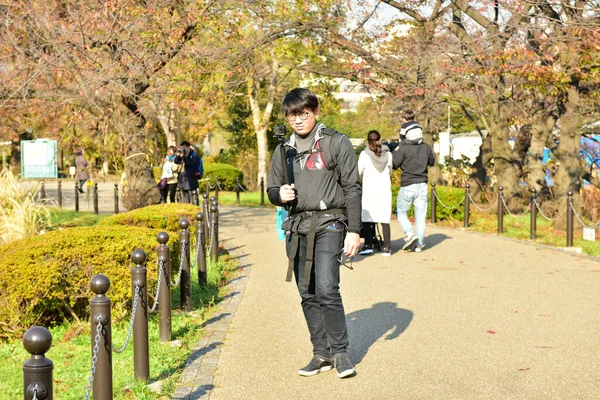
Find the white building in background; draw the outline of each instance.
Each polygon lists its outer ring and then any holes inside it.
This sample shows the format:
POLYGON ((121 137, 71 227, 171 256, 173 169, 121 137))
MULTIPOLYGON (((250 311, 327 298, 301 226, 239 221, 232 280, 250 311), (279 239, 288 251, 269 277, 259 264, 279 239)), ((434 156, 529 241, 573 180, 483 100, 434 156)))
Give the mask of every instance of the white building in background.
POLYGON ((358 105, 366 99, 376 99, 380 94, 375 93, 366 86, 362 84, 348 80, 336 80, 338 85, 338 90, 334 94, 335 98, 340 101, 340 113, 356 112, 358 105))
MULTIPOLYGON (((445 164, 445 158, 449 156, 455 160, 461 160, 465 157, 472 164, 474 163, 479 154, 482 143, 482 139, 478 131, 451 134, 448 132, 439 132, 438 135, 439 139, 434 145, 434 150, 440 164, 445 164)), ((484 136, 487 136, 487 131, 483 131, 484 136)))

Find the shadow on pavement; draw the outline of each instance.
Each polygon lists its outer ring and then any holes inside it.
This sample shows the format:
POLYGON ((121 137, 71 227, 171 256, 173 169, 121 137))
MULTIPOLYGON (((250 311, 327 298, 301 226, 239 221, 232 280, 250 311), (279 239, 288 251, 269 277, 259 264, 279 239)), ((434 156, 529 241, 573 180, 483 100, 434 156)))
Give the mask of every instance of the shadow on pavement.
POLYGON ((361 362, 371 346, 387 333, 384 340, 391 340, 395 339, 406 330, 413 318, 413 312, 402 308, 397 308, 397 303, 393 302, 384 302, 375 304, 369 309, 359 310, 351 313, 346 316, 350 340, 349 355, 352 361, 357 364, 361 362), (388 332, 393 329, 389 334, 388 332))
MULTIPOLYGON (((445 234, 439 233, 435 233, 430 235, 425 234, 425 239, 424 241, 426 250, 432 248, 446 240, 453 238, 445 234)), ((400 239, 396 239, 391 241, 392 252, 402 252, 402 247, 404 244, 404 238, 400 239)))

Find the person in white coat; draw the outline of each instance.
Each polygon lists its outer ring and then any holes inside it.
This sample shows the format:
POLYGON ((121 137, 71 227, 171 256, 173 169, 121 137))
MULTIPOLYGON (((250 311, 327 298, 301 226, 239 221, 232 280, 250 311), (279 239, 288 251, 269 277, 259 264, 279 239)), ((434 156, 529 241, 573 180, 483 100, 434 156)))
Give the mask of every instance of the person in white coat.
POLYGON ((375 223, 382 223, 383 241, 382 256, 391 256, 390 225, 392 202, 391 177, 392 169, 392 155, 387 146, 382 145, 380 132, 372 129, 367 136, 368 146, 359 154, 358 165, 359 173, 362 179, 362 214, 364 245, 359 254, 364 255, 373 253, 373 240, 375 236, 375 223))

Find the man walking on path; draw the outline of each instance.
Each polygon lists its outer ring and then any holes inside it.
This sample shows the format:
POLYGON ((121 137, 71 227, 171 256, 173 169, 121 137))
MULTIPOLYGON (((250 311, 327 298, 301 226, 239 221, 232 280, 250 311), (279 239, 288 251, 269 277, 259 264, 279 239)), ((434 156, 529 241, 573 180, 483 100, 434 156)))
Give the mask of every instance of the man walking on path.
POLYGON ((275 150, 269 175, 267 191, 269 199, 273 204, 287 208, 290 214, 283 225, 286 235, 286 251, 289 261, 287 281, 291 280, 293 271, 301 298, 301 303, 313 347, 313 358, 308 365, 297 372, 302 376, 311 376, 335 367, 339 378, 355 375, 354 367, 347 355, 348 337, 344 308, 339 290, 341 253, 349 257, 356 255, 360 246, 361 210, 361 187, 355 152, 348 138, 318 122, 319 107, 317 97, 307 89, 297 88, 288 93, 283 100, 283 112, 295 132, 284 144, 286 159, 282 160, 280 146, 275 150), (290 182, 285 181, 288 174, 290 182))
POLYGON ((408 110, 403 113, 404 123, 401 128, 400 137, 405 137, 393 153, 393 169, 402 169, 401 178, 401 187, 397 199, 397 214, 398 220, 406 235, 405 241, 402 250, 410 250, 414 247, 415 252, 421 252, 424 247, 424 242, 428 194, 428 167, 434 165, 435 159, 432 149, 428 144, 423 142, 422 128, 414 119, 414 112, 408 110), (412 204, 414 205, 416 236, 407 215, 412 204))

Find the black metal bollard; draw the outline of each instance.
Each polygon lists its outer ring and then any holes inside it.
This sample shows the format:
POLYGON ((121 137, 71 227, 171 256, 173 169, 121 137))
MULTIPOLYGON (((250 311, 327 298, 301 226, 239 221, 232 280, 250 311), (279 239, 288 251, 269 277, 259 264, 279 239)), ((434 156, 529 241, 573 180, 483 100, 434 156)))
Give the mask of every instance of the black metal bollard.
POLYGON ((206 247, 208 237, 209 239, 210 230, 209 232, 210 226, 210 218, 209 209, 208 194, 204 192, 203 197, 203 210, 205 217, 204 232, 205 244, 205 249, 206 247))
POLYGON ((466 184, 465 188, 464 209, 464 227, 468 229, 469 223, 469 212, 470 208, 469 191, 470 185, 466 184))
POLYGON ((196 238, 197 242, 196 246, 197 252, 196 256, 198 269, 198 281, 200 285, 206 285, 207 281, 206 261, 205 248, 205 241, 204 232, 205 226, 204 219, 204 215, 202 212, 198 212, 195 217, 197 221, 196 228, 196 238))
POLYGON ((182 229, 180 233, 180 256, 184 259, 179 261, 184 263, 181 274, 180 287, 180 298, 181 308, 188 312, 192 310, 190 273, 190 233, 188 229, 190 225, 189 221, 184 218, 179 221, 179 227, 182 229))
POLYGON ((530 220, 530 239, 536 239, 536 219, 537 215, 536 200, 536 189, 532 187, 531 191, 531 195, 530 212, 531 213, 530 220))
POLYGON ((46 196, 45 183, 43 182, 41 182, 40 191, 40 201, 43 203, 47 202, 46 201, 46 196))
POLYGON ((79 210, 79 183, 77 182, 75 182, 75 194, 74 198, 75 202, 75 211, 78 212, 79 210))
POLYGON ((198 206, 199 204, 199 200, 198 193, 197 189, 191 191, 191 204, 198 206))
POLYGON ((146 254, 143 250, 137 249, 132 252, 131 257, 131 261, 136 264, 131 270, 132 278, 132 298, 135 298, 136 286, 138 289, 137 308, 134 319, 133 332, 134 372, 134 376, 136 380, 141 380, 148 381, 149 377, 149 351, 148 328, 148 311, 147 270, 145 264, 146 258, 146 254))
POLYGON ((98 183, 96 182, 94 183, 93 192, 93 202, 94 214, 97 215, 98 215, 99 211, 98 202, 98 183))
POLYGON ((240 205, 240 188, 239 177, 236 177, 236 190, 235 188, 236 195, 236 204, 239 205, 240 205))
POLYGON ((501 185, 498 189, 498 212, 497 210, 498 218, 498 233, 503 233, 503 225, 504 205, 503 188, 501 185))
POLYGON ((116 182, 114 185, 114 213, 117 214, 119 213, 119 198, 118 185, 116 182))
POLYGON ((181 190, 178 186, 176 189, 176 203, 182 203, 182 195, 181 190))
POLYGON ((52 337, 50 333, 46 328, 39 326, 34 326, 27 331, 23 338, 23 344, 25 348, 32 356, 23 364, 24 400, 32 400, 34 397, 40 400, 53 400, 53 364, 51 360, 45 357, 45 355, 51 347, 52 341, 52 337))
POLYGON ((264 177, 261 177, 260 187, 261 195, 261 201, 260 205, 263 206, 265 206, 264 195, 265 190, 264 183, 264 177))
POLYGON ((436 223, 437 221, 437 199, 436 194, 435 183, 432 183, 431 186, 431 223, 436 223))
POLYGON ((62 205, 63 201, 62 196, 62 184, 60 180, 58 182, 57 194, 58 200, 59 209, 60 207, 62 210, 62 205))
POLYGON ((205 198, 209 198, 210 196, 210 178, 208 178, 206 184, 205 190, 205 194, 202 196, 205 198))
POLYGON ((219 182, 218 178, 215 178, 215 197, 217 200, 218 203, 219 191, 219 182))
POLYGON ((110 287, 110 281, 108 277, 99 273, 92 278, 90 286, 95 295, 90 301, 92 352, 92 358, 96 355, 95 372, 93 378, 93 400, 112 400, 113 396, 112 361, 112 338, 111 315, 111 300, 105 295, 110 287), (101 331, 98 336, 97 327, 101 322, 101 331))
POLYGON ((216 224, 215 222, 212 228, 213 230, 214 228, 215 234, 216 239, 217 237, 217 242, 214 243, 218 243, 219 233, 218 214, 218 198, 214 197, 212 198, 211 199, 211 204, 212 204, 216 205, 217 215, 216 224))
POLYGON ((574 228, 573 224, 574 220, 573 209, 573 192, 569 191, 567 201, 567 247, 573 247, 573 232, 574 228))
POLYGON ((157 240, 160 244, 157 248, 157 256, 159 265, 162 265, 162 272, 159 268, 159 272, 162 282, 159 297, 159 334, 161 343, 171 341, 172 335, 171 312, 171 287, 170 283, 171 279, 170 260, 170 250, 167 244, 169 237, 168 233, 164 232, 160 232, 157 236, 157 240))
POLYGON ((218 249, 219 245, 218 240, 218 206, 216 202, 211 204, 210 208, 211 214, 211 230, 210 249, 210 253, 209 255, 215 263, 218 259, 218 249))

